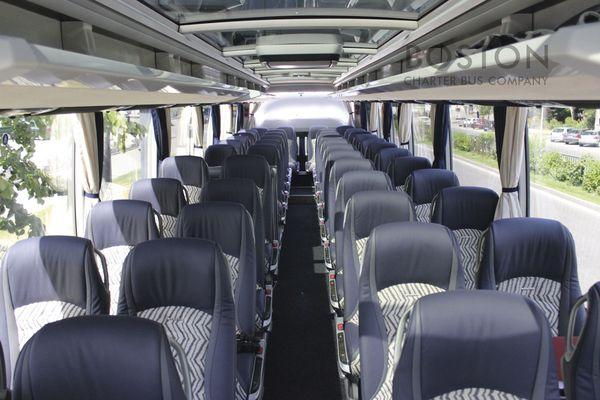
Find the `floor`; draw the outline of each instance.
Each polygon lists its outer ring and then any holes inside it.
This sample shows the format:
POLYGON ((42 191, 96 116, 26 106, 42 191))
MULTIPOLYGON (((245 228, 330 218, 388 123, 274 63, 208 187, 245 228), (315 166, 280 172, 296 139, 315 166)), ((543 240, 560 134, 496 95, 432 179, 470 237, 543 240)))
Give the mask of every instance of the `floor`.
POLYGON ((278 282, 274 294, 274 305, 273 326, 267 353, 264 400, 316 400, 321 399, 334 400, 341 399, 340 384, 338 377, 332 321, 328 302, 322 250, 320 243, 316 209, 307 187, 313 184, 309 175, 295 175, 292 182, 292 189, 287 217, 287 223, 283 239, 283 249, 280 257, 278 282))

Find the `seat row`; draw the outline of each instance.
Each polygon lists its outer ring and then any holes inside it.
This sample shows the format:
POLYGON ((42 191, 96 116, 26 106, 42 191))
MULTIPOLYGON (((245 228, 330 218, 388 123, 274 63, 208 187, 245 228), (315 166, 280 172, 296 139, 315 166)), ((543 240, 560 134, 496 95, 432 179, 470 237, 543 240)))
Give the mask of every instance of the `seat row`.
MULTIPOLYGON (((116 314, 142 317, 157 321, 163 326, 172 342, 172 349, 181 348, 183 353, 176 357, 178 371, 185 378, 187 370, 190 376, 183 384, 195 398, 253 399, 261 396, 265 350, 271 318, 272 298, 277 262, 269 253, 280 238, 280 232, 272 242, 266 232, 269 228, 263 215, 269 211, 276 193, 271 184, 272 169, 262 155, 227 156, 222 165, 222 179, 207 179, 205 161, 198 157, 171 157, 162 161, 159 170, 162 177, 134 182, 129 199, 101 202, 90 211, 86 227, 86 239, 71 237, 50 237, 34 238, 19 242, 8 251, 3 267, 3 293, 6 319, 3 323, 1 340, 7 361, 7 375, 9 383, 21 349, 38 330, 50 322, 81 315, 116 314), (229 325, 233 325, 233 335, 228 335, 229 325)), ((276 229, 282 233, 283 221, 278 220, 276 229)))
MULTIPOLYGON (((340 371, 348 378, 350 396, 357 398, 359 386, 362 399, 410 398, 396 395, 393 389, 394 369, 403 355, 397 345, 400 330, 411 324, 409 314, 416 300, 431 294, 462 289, 486 289, 527 298, 527 304, 534 304, 534 314, 545 317, 537 330, 551 336, 566 336, 569 329, 569 314, 580 296, 573 239, 567 229, 557 221, 529 218, 521 218, 493 221, 498 197, 492 190, 461 186, 452 171, 432 169, 430 164, 362 130, 346 128, 341 135, 337 130, 317 130, 314 135, 313 172, 324 250, 330 271, 328 276, 331 304, 337 315, 335 328, 340 371)), ((477 303, 478 292, 470 291, 463 299, 466 314, 470 313, 470 302, 477 303)), ((583 319, 580 311, 571 318, 571 328, 579 332, 583 319)), ((482 333, 491 327, 484 325, 478 327, 482 333)), ((555 378, 553 393, 558 389, 555 378)), ((504 302, 501 296, 495 301, 504 302)))

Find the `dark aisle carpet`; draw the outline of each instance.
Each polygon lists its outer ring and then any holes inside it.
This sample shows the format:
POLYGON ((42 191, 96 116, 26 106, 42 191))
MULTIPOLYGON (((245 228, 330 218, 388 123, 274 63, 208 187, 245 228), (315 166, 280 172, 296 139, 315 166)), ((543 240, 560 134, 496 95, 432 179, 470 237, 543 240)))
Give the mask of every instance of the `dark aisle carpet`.
MULTIPOLYGON (((314 203, 310 204, 290 201, 285 232, 283 239, 283 248, 279 264, 279 277, 274 296, 273 328, 270 336, 266 362, 264 400, 292 400, 296 399, 309 400, 341 400, 340 385, 338 377, 331 316, 329 310, 325 277, 322 273, 315 273, 315 270, 323 270, 323 255, 320 243, 316 210, 314 203)), ((300 177, 294 176, 294 185, 303 184, 304 176, 300 177)))

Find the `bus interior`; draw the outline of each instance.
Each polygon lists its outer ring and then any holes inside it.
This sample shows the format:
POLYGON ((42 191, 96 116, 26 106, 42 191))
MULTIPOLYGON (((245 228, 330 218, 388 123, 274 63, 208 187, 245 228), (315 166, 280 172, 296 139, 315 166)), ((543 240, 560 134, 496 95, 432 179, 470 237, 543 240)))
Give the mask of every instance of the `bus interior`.
POLYGON ((589 0, 0 0, 0 400, 559 400, 600 400, 600 2, 589 0))

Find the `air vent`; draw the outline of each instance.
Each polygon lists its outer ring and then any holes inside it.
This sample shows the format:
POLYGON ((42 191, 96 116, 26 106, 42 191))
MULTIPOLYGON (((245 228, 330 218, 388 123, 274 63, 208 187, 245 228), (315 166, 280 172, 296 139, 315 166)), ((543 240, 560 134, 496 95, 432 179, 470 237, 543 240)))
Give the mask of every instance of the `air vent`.
POLYGON ((256 54, 259 60, 266 63, 271 69, 312 68, 319 69, 328 68, 339 59, 343 49, 343 42, 340 36, 336 34, 284 34, 280 35, 271 35, 258 37, 256 45, 256 54))

